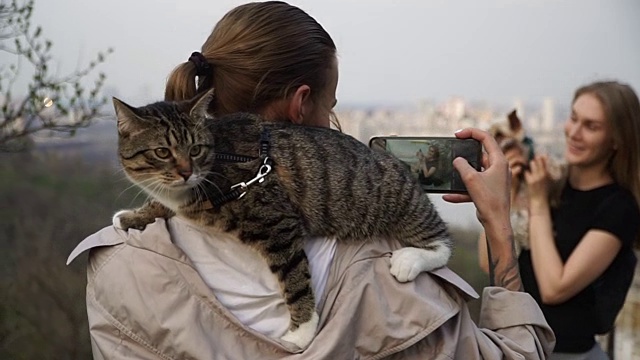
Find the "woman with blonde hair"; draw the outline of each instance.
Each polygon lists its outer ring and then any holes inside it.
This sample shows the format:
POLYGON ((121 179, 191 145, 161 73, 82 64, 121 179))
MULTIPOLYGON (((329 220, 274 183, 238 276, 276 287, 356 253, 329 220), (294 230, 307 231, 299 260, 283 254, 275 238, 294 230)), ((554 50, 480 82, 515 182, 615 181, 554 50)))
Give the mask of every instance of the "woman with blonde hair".
POLYGON ((529 205, 529 250, 523 250, 519 258, 524 287, 539 303, 557 337, 557 342, 551 359, 607 359, 593 336, 610 330, 631 283, 636 261, 633 247, 638 245, 640 227, 640 103, 636 94, 629 85, 614 81, 602 81, 580 87, 575 93, 570 115, 564 126, 566 141, 565 158, 568 168, 568 176, 556 206, 550 206, 548 158, 537 155, 530 163, 530 170, 525 173, 529 205))

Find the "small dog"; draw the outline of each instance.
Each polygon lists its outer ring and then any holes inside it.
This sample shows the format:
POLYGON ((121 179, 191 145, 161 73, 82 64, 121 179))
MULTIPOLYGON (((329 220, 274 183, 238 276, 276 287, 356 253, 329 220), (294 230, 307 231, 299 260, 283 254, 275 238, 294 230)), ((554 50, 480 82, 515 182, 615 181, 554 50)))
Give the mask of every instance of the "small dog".
MULTIPOLYGON (((513 229, 516 251, 518 255, 522 249, 529 249, 529 215, 527 186, 524 176, 525 172, 529 170, 529 163, 535 156, 533 139, 527 135, 522 122, 514 109, 507 116, 506 121, 492 124, 488 131, 496 140, 508 160, 512 172, 517 175, 517 180, 512 181, 511 196, 511 224, 513 229)), ((550 159, 547 163, 551 185, 549 194, 552 206, 556 206, 567 175, 566 166, 550 159)))

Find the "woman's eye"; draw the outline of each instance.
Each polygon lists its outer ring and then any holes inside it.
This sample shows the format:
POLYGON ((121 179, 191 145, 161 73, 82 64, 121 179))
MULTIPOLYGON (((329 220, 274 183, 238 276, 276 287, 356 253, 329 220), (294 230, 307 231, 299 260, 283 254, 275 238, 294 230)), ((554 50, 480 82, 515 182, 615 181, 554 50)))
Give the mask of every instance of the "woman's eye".
POLYGON ((161 159, 166 159, 170 157, 171 155, 171 153, 169 149, 165 148, 158 148, 154 150, 156 156, 161 159))
POLYGON ((190 152, 190 156, 192 157, 196 157, 202 154, 202 153, 204 149, 201 145, 195 145, 191 147, 190 152))

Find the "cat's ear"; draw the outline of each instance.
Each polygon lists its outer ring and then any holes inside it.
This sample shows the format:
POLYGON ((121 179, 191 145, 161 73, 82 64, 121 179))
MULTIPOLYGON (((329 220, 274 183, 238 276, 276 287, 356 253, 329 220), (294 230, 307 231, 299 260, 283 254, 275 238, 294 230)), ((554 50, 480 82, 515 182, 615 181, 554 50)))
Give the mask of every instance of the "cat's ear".
POLYGON ((117 127, 119 135, 125 135, 129 133, 133 130, 134 124, 137 122, 138 116, 136 113, 135 108, 118 99, 113 96, 113 102, 116 114, 117 120, 117 127))
POLYGON ((191 108, 189 112, 190 117, 194 119, 199 120, 209 117, 208 109, 210 104, 214 98, 214 89, 212 88, 199 97, 195 98, 192 104, 191 108))

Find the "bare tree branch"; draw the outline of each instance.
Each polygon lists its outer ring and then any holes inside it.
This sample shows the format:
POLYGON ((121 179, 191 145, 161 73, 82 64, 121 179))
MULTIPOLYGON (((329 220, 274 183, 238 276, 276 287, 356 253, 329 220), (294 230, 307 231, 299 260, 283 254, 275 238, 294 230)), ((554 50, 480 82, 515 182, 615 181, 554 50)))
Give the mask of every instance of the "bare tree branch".
POLYGON ((64 136, 73 136, 77 129, 90 125, 92 120, 99 116, 106 99, 100 95, 106 77, 103 72, 95 75, 95 70, 113 50, 98 53, 95 58, 85 67, 63 76, 52 74, 50 70, 52 41, 42 38, 42 28, 36 25, 35 30, 31 23, 34 1, 0 0, 0 51, 13 55, 16 59, 14 63, 0 68, 0 151, 22 150, 34 133, 54 134, 64 136), (31 76, 25 93, 14 97, 13 90, 16 80, 23 71, 32 71, 31 76), (90 77, 94 78, 91 86, 84 85, 90 77))

